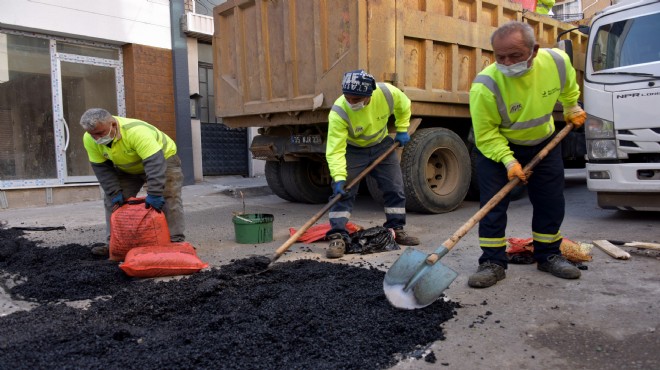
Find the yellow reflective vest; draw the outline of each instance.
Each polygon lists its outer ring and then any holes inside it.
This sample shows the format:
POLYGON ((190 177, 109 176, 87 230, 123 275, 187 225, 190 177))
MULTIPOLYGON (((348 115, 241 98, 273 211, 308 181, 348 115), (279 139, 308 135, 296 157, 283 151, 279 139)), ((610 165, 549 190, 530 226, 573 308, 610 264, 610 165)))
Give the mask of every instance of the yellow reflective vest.
POLYGON ((539 49, 531 68, 527 73, 519 77, 505 77, 496 67, 494 63, 484 69, 474 80, 470 90, 470 110, 475 138, 475 144, 482 154, 491 160, 505 164, 514 159, 509 143, 531 146, 542 143, 554 133, 555 129, 552 113, 558 100, 565 107, 576 106, 580 93, 576 78, 576 73, 566 53, 558 49, 539 49))
POLYGON ((326 157, 331 175, 334 181, 346 180, 347 175, 345 154, 347 145, 359 147, 369 147, 380 143, 388 134, 387 122, 390 116, 394 113, 396 132, 407 132, 411 115, 411 101, 401 90, 390 84, 384 83, 377 83, 377 89, 373 91, 369 104, 358 111, 353 111, 343 95, 335 101, 328 118, 329 123, 326 147, 326 157))
POLYGON ((85 133, 83 139, 84 146, 87 151, 90 162, 95 163, 102 163, 108 160, 112 161, 116 169, 129 174, 144 174, 143 160, 162 150, 166 159, 176 154, 177 150, 176 144, 170 137, 147 122, 135 119, 113 116, 117 121, 121 136, 118 140, 116 136, 111 147, 97 144, 89 133, 85 133))
POLYGON ((538 0, 536 6, 536 10, 535 12, 539 14, 545 15, 549 14, 550 10, 551 10, 555 3, 555 0, 538 0))

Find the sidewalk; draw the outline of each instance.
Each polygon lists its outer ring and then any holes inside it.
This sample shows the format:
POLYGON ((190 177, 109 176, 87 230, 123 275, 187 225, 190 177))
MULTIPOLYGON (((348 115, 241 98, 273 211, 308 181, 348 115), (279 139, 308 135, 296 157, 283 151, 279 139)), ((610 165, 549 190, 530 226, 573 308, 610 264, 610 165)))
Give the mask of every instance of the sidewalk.
MULTIPOLYGON (((64 205, 0 210, 0 226, 9 227, 33 227, 62 226, 66 228, 96 225, 103 222, 103 205, 102 200, 71 203, 64 205)), ((185 210, 202 210, 217 207, 224 197, 216 197, 221 194, 240 199, 242 191, 243 196, 250 196, 272 194, 264 176, 249 177, 235 176, 219 176, 217 177, 205 177, 203 181, 192 185, 184 186, 182 190, 182 196, 185 210)))

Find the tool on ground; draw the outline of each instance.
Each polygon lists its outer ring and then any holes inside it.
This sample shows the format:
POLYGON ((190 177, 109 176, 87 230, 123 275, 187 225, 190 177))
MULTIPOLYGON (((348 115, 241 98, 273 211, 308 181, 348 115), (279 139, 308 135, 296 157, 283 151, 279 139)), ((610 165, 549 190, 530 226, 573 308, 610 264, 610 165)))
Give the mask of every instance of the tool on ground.
MULTIPOLYGON (((323 208, 314 215, 301 227, 297 231, 297 232, 290 236, 288 240, 278 248, 270 258, 270 263, 274 262, 278 259, 288 250, 290 246, 294 244, 301 235, 317 221, 335 204, 341 199, 342 195, 337 193, 323 208)), ((347 192, 355 186, 359 185, 359 183, 364 177, 397 148, 398 148, 400 143, 396 142, 391 146, 373 162, 352 180, 348 184, 345 189, 347 192)))
MULTIPOLYGON (((474 215, 437 249, 433 253, 429 254, 408 247, 386 273, 383 283, 384 291, 390 303, 397 308, 406 309, 422 308, 429 305, 438 299, 445 289, 454 281, 458 274, 453 270, 437 261, 454 247, 463 236, 489 212, 515 187, 519 184, 520 179, 516 177, 511 180, 496 194, 474 215)), ((529 178, 531 171, 573 128, 572 123, 567 123, 565 127, 522 169, 529 178)))

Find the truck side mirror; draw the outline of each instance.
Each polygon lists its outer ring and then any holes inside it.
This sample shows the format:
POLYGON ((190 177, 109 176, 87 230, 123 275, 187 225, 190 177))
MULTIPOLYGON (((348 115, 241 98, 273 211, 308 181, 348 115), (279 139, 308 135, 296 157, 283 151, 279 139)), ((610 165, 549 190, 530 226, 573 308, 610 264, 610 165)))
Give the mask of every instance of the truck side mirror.
POLYGON ((570 40, 559 40, 557 43, 557 48, 558 48, 564 51, 569 56, 569 60, 573 63, 573 48, 572 41, 570 40))

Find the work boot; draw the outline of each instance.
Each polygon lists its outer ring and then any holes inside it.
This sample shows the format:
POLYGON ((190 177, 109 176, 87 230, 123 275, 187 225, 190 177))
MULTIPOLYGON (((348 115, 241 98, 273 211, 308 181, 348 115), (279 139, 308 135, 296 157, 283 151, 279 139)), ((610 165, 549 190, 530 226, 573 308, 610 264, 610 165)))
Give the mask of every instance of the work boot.
POLYGON ((105 243, 96 243, 91 246, 91 253, 96 256, 108 257, 109 255, 109 248, 107 244, 105 243))
POLYGON ((475 288, 486 288, 496 284, 499 281, 505 279, 505 269, 501 266, 497 264, 489 262, 485 262, 480 264, 476 273, 472 274, 469 278, 468 283, 469 286, 475 288))
POLYGON ((581 273, 579 269, 574 265, 567 261, 564 256, 557 254, 559 255, 553 255, 548 258, 546 262, 542 263, 539 262, 537 265, 538 270, 551 273, 554 276, 566 279, 576 279, 580 277, 581 273))
POLYGON ((404 228, 400 228, 398 229, 394 229, 395 235, 395 240, 398 244, 406 246, 414 246, 419 245, 420 241, 419 238, 406 234, 408 233, 402 229, 404 228))
POLYGON ((328 248, 326 252, 326 257, 332 259, 340 258, 344 256, 346 248, 346 244, 342 235, 338 233, 327 236, 330 241, 328 248))

